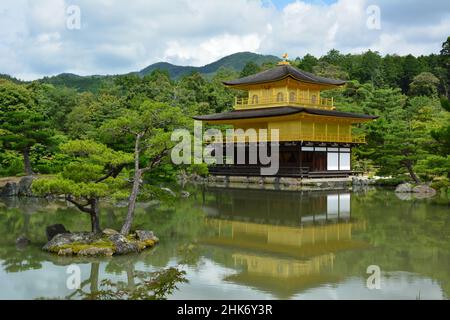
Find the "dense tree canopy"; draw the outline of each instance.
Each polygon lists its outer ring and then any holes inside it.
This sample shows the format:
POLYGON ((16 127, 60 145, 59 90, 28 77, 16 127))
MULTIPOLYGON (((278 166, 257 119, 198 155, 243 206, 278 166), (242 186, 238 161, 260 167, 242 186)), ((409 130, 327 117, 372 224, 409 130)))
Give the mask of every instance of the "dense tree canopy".
POLYGON ((22 154, 24 163, 24 169, 26 174, 30 175, 33 174, 30 159, 30 152, 32 147, 39 143, 46 145, 50 143, 50 138, 52 134, 49 123, 45 115, 45 110, 42 104, 34 101, 35 96, 27 88, 9 81, 0 80, 0 142, 2 148, 16 151, 22 154))

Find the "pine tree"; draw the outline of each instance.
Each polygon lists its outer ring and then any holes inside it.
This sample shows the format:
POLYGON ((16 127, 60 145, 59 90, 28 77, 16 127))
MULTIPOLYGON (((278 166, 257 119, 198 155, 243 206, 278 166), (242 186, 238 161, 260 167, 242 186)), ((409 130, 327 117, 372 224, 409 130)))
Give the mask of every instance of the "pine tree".
POLYGON ((33 174, 30 158, 30 153, 31 149, 35 144, 39 143, 44 145, 49 144, 52 133, 48 119, 44 116, 44 110, 40 110, 40 105, 36 105, 29 90, 23 86, 4 80, 0 80, 0 143, 4 149, 17 151, 21 153, 23 158, 25 172, 28 176, 33 174))

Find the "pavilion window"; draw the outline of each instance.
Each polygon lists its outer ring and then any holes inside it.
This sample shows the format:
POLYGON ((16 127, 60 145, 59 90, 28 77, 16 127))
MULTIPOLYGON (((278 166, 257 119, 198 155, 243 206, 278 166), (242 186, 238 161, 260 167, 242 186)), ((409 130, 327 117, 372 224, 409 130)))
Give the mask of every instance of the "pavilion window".
POLYGON ((340 153, 339 156, 339 170, 350 170, 350 153, 340 153))
POLYGON ((289 98, 290 102, 295 102, 296 100, 296 93, 292 91, 291 91, 289 95, 289 98))
POLYGON ((339 170, 339 153, 329 152, 327 154, 327 170, 339 170))
POLYGON ((252 98, 252 104, 258 104, 258 95, 253 95, 252 98))
POLYGON ((327 195, 327 215, 332 216, 336 215, 337 216, 339 212, 339 195, 337 194, 329 194, 331 195, 327 195))
POLYGON ((316 104, 317 103, 317 99, 316 95, 312 95, 311 98, 311 102, 312 104, 316 104))
POLYGON ((275 101, 279 102, 283 102, 284 101, 284 97, 282 92, 279 92, 277 95, 277 100, 275 101))
POLYGON ((339 195, 340 213, 341 215, 344 214, 348 215, 350 212, 350 200, 351 198, 349 193, 344 193, 346 194, 341 194, 339 195))

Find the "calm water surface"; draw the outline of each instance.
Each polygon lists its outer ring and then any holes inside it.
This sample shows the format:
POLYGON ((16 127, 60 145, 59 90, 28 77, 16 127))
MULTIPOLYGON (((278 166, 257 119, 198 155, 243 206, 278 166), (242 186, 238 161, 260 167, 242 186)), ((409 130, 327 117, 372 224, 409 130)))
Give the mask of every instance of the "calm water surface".
MULTIPOLYGON (((180 285, 178 291, 168 298, 178 299, 449 299, 450 292, 450 206, 445 200, 400 199, 390 190, 373 190, 355 193, 343 192, 300 192, 202 188, 191 189, 190 198, 172 201, 141 203, 137 212, 136 227, 154 230, 162 241, 156 248, 134 256, 94 259, 63 258, 44 253, 40 249, 45 242, 45 226, 61 222, 71 231, 89 230, 88 217, 67 206, 64 202, 29 199, 0 199, 0 299, 78 298, 66 285, 68 264, 78 264, 81 270, 83 292, 96 291, 102 278, 127 283, 134 271, 155 271, 165 267, 178 265, 187 272, 188 283, 180 285), (381 268, 381 289, 367 289, 367 269, 371 264, 381 268), (34 244, 23 250, 16 250, 15 239, 24 233, 34 244)), ((119 228, 125 208, 103 207, 102 222, 104 226, 119 228)))

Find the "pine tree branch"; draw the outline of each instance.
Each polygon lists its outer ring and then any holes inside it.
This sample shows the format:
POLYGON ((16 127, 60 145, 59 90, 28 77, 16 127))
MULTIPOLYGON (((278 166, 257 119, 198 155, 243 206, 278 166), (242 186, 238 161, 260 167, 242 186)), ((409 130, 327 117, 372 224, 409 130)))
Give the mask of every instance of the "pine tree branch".
POLYGON ((93 210, 86 207, 90 205, 88 201, 88 203, 84 205, 79 203, 72 198, 73 197, 69 195, 65 197, 66 200, 76 206, 80 211, 91 214, 93 213, 93 210))

